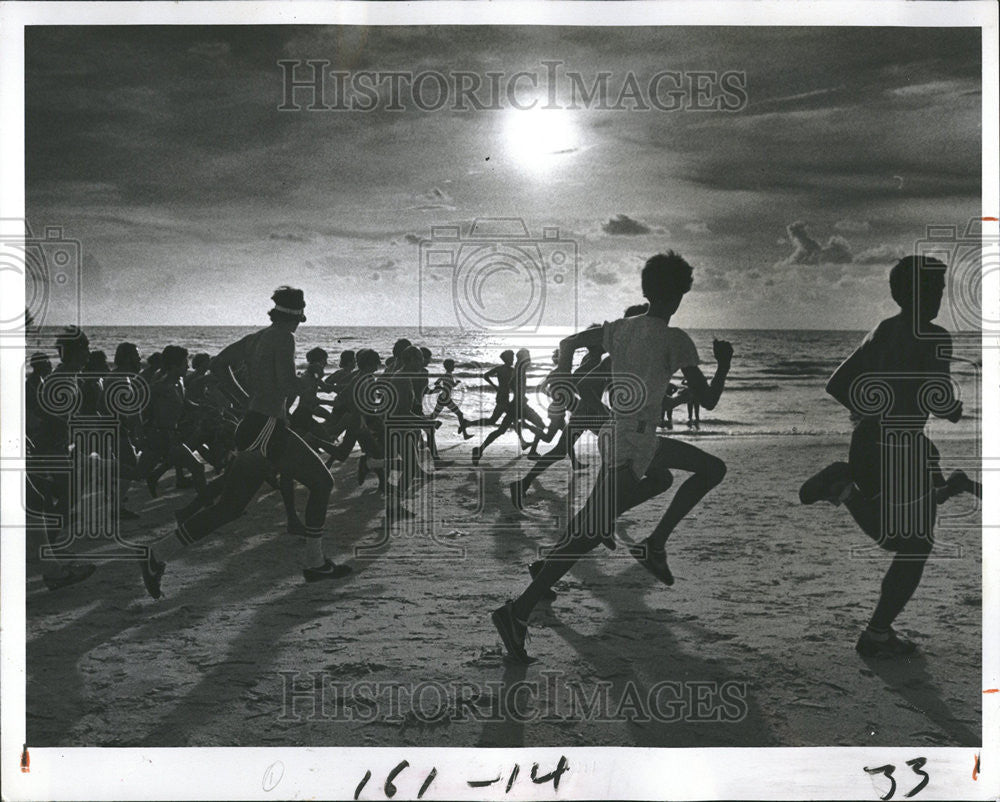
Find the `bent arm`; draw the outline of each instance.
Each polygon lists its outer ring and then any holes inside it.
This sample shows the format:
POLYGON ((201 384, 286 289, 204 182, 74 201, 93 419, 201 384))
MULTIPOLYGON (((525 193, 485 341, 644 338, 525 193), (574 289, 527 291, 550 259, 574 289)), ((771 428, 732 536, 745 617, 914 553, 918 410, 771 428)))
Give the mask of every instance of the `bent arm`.
POLYGON ((572 372, 572 363, 575 352, 581 348, 592 349, 604 354, 603 338, 604 330, 600 326, 583 330, 567 337, 559 343, 559 358, 557 370, 560 374, 568 374, 572 372))
POLYGON ((826 385, 826 392, 830 395, 839 403, 854 414, 860 414, 851 401, 851 388, 854 384, 865 372, 865 361, 863 348, 859 348, 837 368, 826 385))
MULTIPOLYGON (((707 410, 712 410, 716 407, 724 389, 725 382, 729 369, 729 365, 725 363, 719 363, 711 382, 708 381, 698 366, 690 366, 682 368, 682 372, 688 384, 687 395, 707 410)), ((685 395, 683 391, 678 395, 685 395)))

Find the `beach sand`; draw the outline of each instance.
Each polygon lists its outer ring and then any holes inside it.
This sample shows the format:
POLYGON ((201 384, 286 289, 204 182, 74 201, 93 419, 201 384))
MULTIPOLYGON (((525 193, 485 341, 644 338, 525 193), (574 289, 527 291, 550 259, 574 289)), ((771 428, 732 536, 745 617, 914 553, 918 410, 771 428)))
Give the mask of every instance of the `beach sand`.
MULTIPOLYGON (((553 467, 529 495, 527 516, 516 513, 505 493, 508 482, 529 467, 509 435, 493 446, 476 472, 468 459, 473 441, 458 443, 448 422, 439 437, 443 457, 454 460, 420 496, 432 499, 433 539, 424 526, 392 530, 386 544, 374 478, 358 488, 355 457, 337 468, 326 539, 328 554, 355 567, 346 580, 305 584, 299 571, 300 543, 285 533, 281 498, 267 487, 241 518, 169 564, 158 603, 146 596, 135 563, 105 562, 87 583, 50 593, 34 575, 28 581, 28 746, 418 745, 423 746, 632 745, 666 747, 696 746, 975 745, 981 743, 981 537, 977 501, 961 496, 940 509, 937 552, 896 628, 919 643, 918 655, 906 661, 862 660, 853 647, 873 607, 889 556, 873 548, 842 507, 798 505, 797 488, 806 476, 847 452, 844 437, 702 438, 703 447, 727 461, 728 476, 676 530, 667 547, 676 585, 663 587, 620 548, 598 550, 557 585, 558 600, 540 605, 532 616, 528 652, 538 660, 525 668, 505 661, 489 612, 524 588, 536 549, 554 541, 565 518, 568 466, 553 467)), ((134 484, 128 502, 143 518, 123 524, 124 537, 144 543, 171 530, 172 513, 192 491, 174 491, 168 474, 155 501, 134 484)), ((646 536, 674 490, 626 515, 618 534, 627 543, 646 536)), ((970 442, 940 442, 946 473, 950 458, 973 454, 970 442)), ((587 490, 587 474, 578 474, 577 499, 587 490)), ((588 434, 583 450, 596 448, 588 434)))

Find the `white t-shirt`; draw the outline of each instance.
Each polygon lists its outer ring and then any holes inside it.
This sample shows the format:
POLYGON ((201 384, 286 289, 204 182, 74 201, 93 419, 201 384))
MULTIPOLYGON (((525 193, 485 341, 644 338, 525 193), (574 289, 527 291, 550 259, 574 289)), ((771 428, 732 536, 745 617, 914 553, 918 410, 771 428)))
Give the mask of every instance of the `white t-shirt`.
POLYGON ((637 477, 643 476, 649 466, 657 447, 656 429, 662 418, 662 401, 674 373, 683 368, 698 365, 700 361, 693 340, 681 329, 672 327, 661 318, 642 315, 604 323, 602 344, 612 359, 612 388, 609 399, 615 418, 605 426, 606 433, 614 435, 614 454, 608 454, 602 449, 602 455, 610 465, 630 464, 637 477))

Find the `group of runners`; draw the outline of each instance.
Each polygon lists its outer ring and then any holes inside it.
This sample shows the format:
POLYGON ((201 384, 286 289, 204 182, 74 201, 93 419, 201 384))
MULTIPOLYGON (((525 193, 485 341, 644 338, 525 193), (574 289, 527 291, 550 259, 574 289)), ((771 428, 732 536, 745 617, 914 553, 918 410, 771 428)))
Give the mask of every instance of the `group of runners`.
MULTIPOLYGON (((528 472, 508 486, 511 502, 520 509, 537 477, 563 458, 580 467, 573 445, 588 430, 597 436, 602 461, 590 494, 557 543, 529 567, 530 581, 522 593, 491 613, 508 655, 528 661, 524 644, 530 613, 580 557, 601 545, 616 548, 615 525, 621 514, 662 494, 673 485, 675 470, 686 473, 652 532, 628 551, 659 582, 673 585, 665 545, 679 523, 727 474, 724 462, 691 443, 658 434, 665 410, 684 402, 712 410, 722 397, 734 352, 730 342, 714 341, 715 374, 705 376, 692 338, 669 322, 694 282, 692 267, 673 251, 651 257, 642 270, 641 289, 647 303, 627 309, 622 318, 585 329, 562 340, 540 389, 549 397, 546 423, 527 399, 531 353, 503 351, 500 363, 483 374, 495 395, 492 414, 469 421, 455 399, 455 362, 447 358, 433 385, 428 368, 432 353, 400 338, 385 363, 372 348, 342 352, 338 368, 327 376, 328 353, 319 347, 308 351, 306 369, 296 373, 295 331, 306 318, 304 292, 284 285, 272 294, 271 324, 226 347, 218 355, 196 354, 189 369, 189 352, 174 344, 143 361, 135 344, 121 343, 110 366, 79 329, 68 329, 57 337, 58 366, 41 353, 31 356, 26 388, 28 523, 52 545, 62 539, 74 498, 71 476, 47 468, 70 451, 69 424, 78 413, 117 420, 116 450, 100 458, 116 461, 121 485, 105 491, 122 518, 135 518, 124 502, 129 482, 143 482, 153 496, 164 473, 174 468, 179 486, 192 486, 194 498, 176 513, 176 529, 151 544, 138 564, 148 595, 158 599, 168 564, 185 549, 239 517, 265 482, 281 490, 289 532, 301 539, 303 579, 310 582, 343 578, 352 569, 331 559, 322 541, 333 479, 329 468, 358 450, 358 480, 377 476, 389 525, 413 515, 404 505, 409 492, 428 472, 419 452, 426 450, 435 468, 449 464, 438 453, 435 436, 444 409, 455 415, 460 435, 471 440, 470 428, 492 428, 470 456, 476 466, 492 443, 513 429, 532 463, 528 472), (123 411, 111 400, 123 391, 141 394, 145 387, 149 400, 140 411, 123 411), (308 491, 303 515, 296 512, 295 482, 308 491), (685 389, 678 395, 670 380, 680 371, 685 389), (53 380, 64 389, 54 405, 53 380), (538 448, 557 441, 544 455, 538 448)), ((892 624, 917 587, 932 547, 935 507, 957 492, 981 493, 980 485, 958 470, 945 479, 935 447, 923 431, 930 414, 955 422, 963 415, 949 378, 949 333, 934 324, 944 288, 946 266, 930 257, 905 257, 890 270, 890 290, 901 312, 881 323, 831 377, 827 390, 856 421, 847 459, 828 466, 801 485, 801 502, 843 504, 864 532, 893 555, 875 610, 856 644, 865 656, 909 654, 916 647, 893 631, 892 624), (873 408, 865 382, 888 388, 889 402, 873 408)), ((88 578, 93 563, 43 561, 43 581, 53 591, 88 578)))

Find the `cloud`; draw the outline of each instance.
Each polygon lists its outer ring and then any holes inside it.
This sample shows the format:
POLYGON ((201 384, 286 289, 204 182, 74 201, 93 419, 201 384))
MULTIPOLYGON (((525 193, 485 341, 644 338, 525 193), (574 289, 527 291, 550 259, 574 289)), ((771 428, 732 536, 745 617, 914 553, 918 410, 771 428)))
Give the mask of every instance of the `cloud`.
POLYGON ((692 292, 713 292, 726 291, 731 289, 731 284, 722 271, 716 268, 708 267, 697 271, 694 276, 694 281, 692 287, 692 292))
POLYGON ((33 200, 40 201, 62 200, 69 196, 77 199, 82 203, 93 204, 105 202, 112 203, 119 202, 121 198, 120 189, 115 183, 96 181, 57 180, 39 181, 33 188, 33 200))
POLYGON ((782 262, 786 264, 841 264, 851 262, 853 257, 847 240, 837 235, 831 236, 823 246, 809 234, 807 224, 802 221, 795 221, 786 228, 789 238, 793 244, 793 251, 782 262))
POLYGON ((694 234, 703 235, 708 235, 712 233, 707 224, 703 221, 693 221, 684 225, 684 230, 694 234))
POLYGON ((904 248, 894 245, 882 244, 867 249, 856 255, 853 261, 858 264, 886 264, 893 263, 904 256, 906 252, 904 248))
POLYGON ((855 233, 870 231, 872 225, 867 221, 860 221, 848 219, 844 219, 836 222, 834 228, 840 231, 855 233))
POLYGON ((312 237, 300 233, 290 232, 271 232, 268 238, 271 240, 276 240, 301 243, 310 242, 312 237))
POLYGON ((772 113, 777 110, 790 110, 802 108, 830 106, 842 101, 840 96, 847 87, 843 85, 828 87, 772 98, 766 98, 755 102, 751 109, 751 113, 761 113, 762 108, 767 113, 772 113))
MULTIPOLYGON (((820 266, 822 270, 814 271, 829 281, 837 281, 848 275, 851 265, 886 265, 894 262, 906 254, 906 250, 898 245, 882 243, 871 246, 855 254, 850 244, 844 237, 836 235, 830 237, 824 246, 811 236, 805 223, 801 221, 796 221, 787 227, 788 235, 793 245, 793 252, 775 264, 775 268, 787 268, 802 265, 820 266)), ((848 222, 856 226, 862 225, 855 221, 840 221, 839 225, 844 229, 843 223, 848 222)))
POLYGON ((602 225, 602 231, 606 234, 614 236, 634 236, 648 234, 651 230, 648 226, 623 214, 619 214, 602 225))
POLYGON ((450 195, 438 187, 435 186, 426 192, 417 194, 414 198, 415 205, 410 208, 422 211, 447 210, 454 210, 453 200, 450 195))
POLYGON ((584 269, 583 274, 585 281, 592 285, 605 286, 610 286, 620 284, 620 275, 612 270, 602 269, 598 262, 592 262, 584 269))

